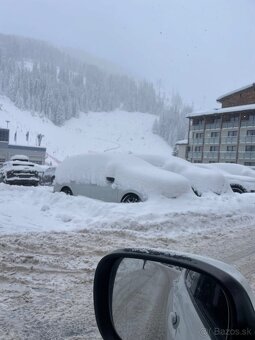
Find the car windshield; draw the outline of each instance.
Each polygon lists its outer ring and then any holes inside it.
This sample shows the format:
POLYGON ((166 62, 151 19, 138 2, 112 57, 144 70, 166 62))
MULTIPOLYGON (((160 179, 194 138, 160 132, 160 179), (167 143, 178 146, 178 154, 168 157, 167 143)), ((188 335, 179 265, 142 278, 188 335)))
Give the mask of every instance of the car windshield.
POLYGON ((234 266, 243 274, 254 293, 255 289, 255 49, 255 0, 249 0, 92 0, 0 0, 0 252, 1 264, 0 287, 0 339, 101 339, 94 316, 92 287, 97 261, 109 251, 127 247, 175 250, 202 255, 221 260, 234 266))
POLYGON ((24 163, 26 164, 22 163, 14 163, 12 164, 15 168, 15 166, 21 166, 30 167, 34 167, 34 164, 28 164, 24 163))

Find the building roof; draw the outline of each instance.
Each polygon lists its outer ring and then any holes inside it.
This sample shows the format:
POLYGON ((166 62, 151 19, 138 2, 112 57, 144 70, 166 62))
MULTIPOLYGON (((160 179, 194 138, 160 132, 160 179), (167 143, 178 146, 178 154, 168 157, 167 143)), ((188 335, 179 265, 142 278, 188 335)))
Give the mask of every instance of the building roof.
POLYGON ((186 115, 187 119, 188 118, 211 115, 227 113, 238 112, 251 110, 255 110, 255 104, 247 104, 249 105, 244 105, 231 107, 223 108, 217 108, 206 111, 192 112, 186 115))
POLYGON ((183 145, 188 144, 188 140, 186 139, 182 140, 180 140, 175 143, 177 145, 183 145))
POLYGON ((237 89, 227 93, 217 98, 217 101, 220 101, 226 97, 227 97, 231 95, 242 91, 252 87, 255 87, 255 83, 253 83, 248 85, 247 85, 243 87, 237 89))
POLYGON ((44 147, 32 146, 28 146, 18 145, 10 144, 9 143, 8 148, 20 150, 24 150, 37 151, 46 152, 46 148, 44 147))

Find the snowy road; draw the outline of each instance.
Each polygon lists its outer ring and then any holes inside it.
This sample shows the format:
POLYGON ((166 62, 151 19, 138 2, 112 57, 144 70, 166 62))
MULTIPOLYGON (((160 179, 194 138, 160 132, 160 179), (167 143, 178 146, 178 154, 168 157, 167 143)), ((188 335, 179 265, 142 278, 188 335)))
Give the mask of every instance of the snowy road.
POLYGON ((52 194, 48 188, 19 188, 0 185, 0 324, 0 339, 67 339, 71 340, 86 339, 100 339, 95 323, 93 311, 92 291, 94 270, 99 259, 108 252, 121 247, 142 247, 191 252, 214 257, 235 265, 247 278, 255 292, 255 195, 214 196, 203 199, 195 198, 191 201, 185 198, 181 200, 166 200, 152 201, 132 206, 119 205, 93 201, 79 197, 69 197, 59 194, 52 194))

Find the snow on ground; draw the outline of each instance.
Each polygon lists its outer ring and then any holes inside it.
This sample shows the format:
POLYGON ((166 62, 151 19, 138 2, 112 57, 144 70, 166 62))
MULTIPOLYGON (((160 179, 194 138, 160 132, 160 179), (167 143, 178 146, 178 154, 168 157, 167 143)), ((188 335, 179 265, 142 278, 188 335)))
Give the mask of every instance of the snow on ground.
POLYGON ((219 196, 213 194, 200 197, 188 195, 175 199, 168 199, 164 197, 155 197, 145 202, 134 204, 109 203, 82 197, 67 196, 63 193, 53 193, 51 187, 23 187, 0 184, 0 234, 20 233, 27 232, 89 230, 120 230, 124 229, 139 236, 141 234, 145 237, 158 237, 162 235, 174 238, 181 234, 188 234, 219 227, 224 223, 225 227, 232 229, 242 223, 246 225, 254 223, 255 211, 255 194, 240 195, 234 194, 227 194, 219 196))
POLYGON ((17 130, 17 144, 36 146, 36 138, 39 133, 44 135, 41 146, 46 146, 48 154, 61 161, 67 156, 83 153, 92 152, 102 152, 117 151, 147 153, 157 153, 168 156, 171 152, 171 148, 159 136, 152 134, 152 126, 155 119, 154 115, 139 112, 133 113, 121 111, 94 113, 80 113, 80 118, 73 118, 66 122, 64 126, 60 127, 55 126, 51 121, 44 117, 40 117, 36 114, 32 114, 28 111, 21 111, 6 97, 0 96, 0 107, 2 106, 0 113, 0 127, 6 127, 6 120, 10 121, 9 125, 10 131, 10 143, 14 143, 14 135, 17 130), (26 142, 26 134, 29 130, 29 142, 26 142))
POLYGON ((243 194, 209 195, 202 197, 168 199, 160 197, 136 205, 107 203, 82 197, 74 197, 52 192, 52 188, 44 187, 19 187, 0 184, 0 339, 48 339, 66 339, 70 340, 87 339, 100 339, 95 320, 93 309, 93 277, 97 262, 108 252, 122 247, 141 247, 183 251, 212 256, 234 264, 247 278, 255 291, 254 249, 255 235, 255 194, 243 194))
MULTIPOLYGON (((101 202, 83 197, 73 197, 53 192, 51 187, 19 187, 0 184, 0 339, 9 340, 66 339, 70 340, 87 339, 101 339, 96 326, 93 308, 93 277, 97 262, 108 252, 122 247, 141 247, 183 251, 211 256, 235 265, 247 278, 255 292, 255 194, 244 194, 206 195, 200 198, 195 196, 185 196, 175 199, 156 197, 142 203, 130 205, 101 202)), ((18 143, 26 145, 25 134, 30 131, 30 145, 35 145, 38 132, 44 134, 43 143, 53 157, 61 160, 66 156, 84 152, 113 151, 130 151, 141 154, 152 153, 167 155, 172 151, 167 144, 150 131, 155 117, 148 114, 119 112, 81 114, 80 119, 72 119, 62 127, 56 127, 46 119, 18 110, 6 97, 0 97, 2 108, 0 112, 0 126, 5 128, 8 119, 11 130, 11 144, 16 130, 18 143)))

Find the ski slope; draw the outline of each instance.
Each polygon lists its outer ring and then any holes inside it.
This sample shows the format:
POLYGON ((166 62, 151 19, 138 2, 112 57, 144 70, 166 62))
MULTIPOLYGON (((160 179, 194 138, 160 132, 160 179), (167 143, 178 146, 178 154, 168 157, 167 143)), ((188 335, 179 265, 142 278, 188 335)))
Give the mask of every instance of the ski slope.
POLYGON ((168 144, 158 136, 152 133, 152 126, 155 119, 154 115, 136 112, 135 113, 122 111, 80 113, 79 118, 73 118, 66 122, 64 126, 60 127, 55 125, 45 117, 40 117, 38 114, 20 110, 6 97, 0 95, 0 127, 7 127, 6 121, 9 121, 8 125, 10 129, 10 143, 15 143, 14 138, 15 131, 17 134, 17 144, 35 146, 38 133, 44 134, 41 146, 45 146, 50 157, 50 160, 62 161, 65 157, 76 154, 85 153, 121 151, 126 152, 153 153, 167 155, 172 151, 168 144), (29 130, 29 142, 26 141, 26 134, 29 130))

